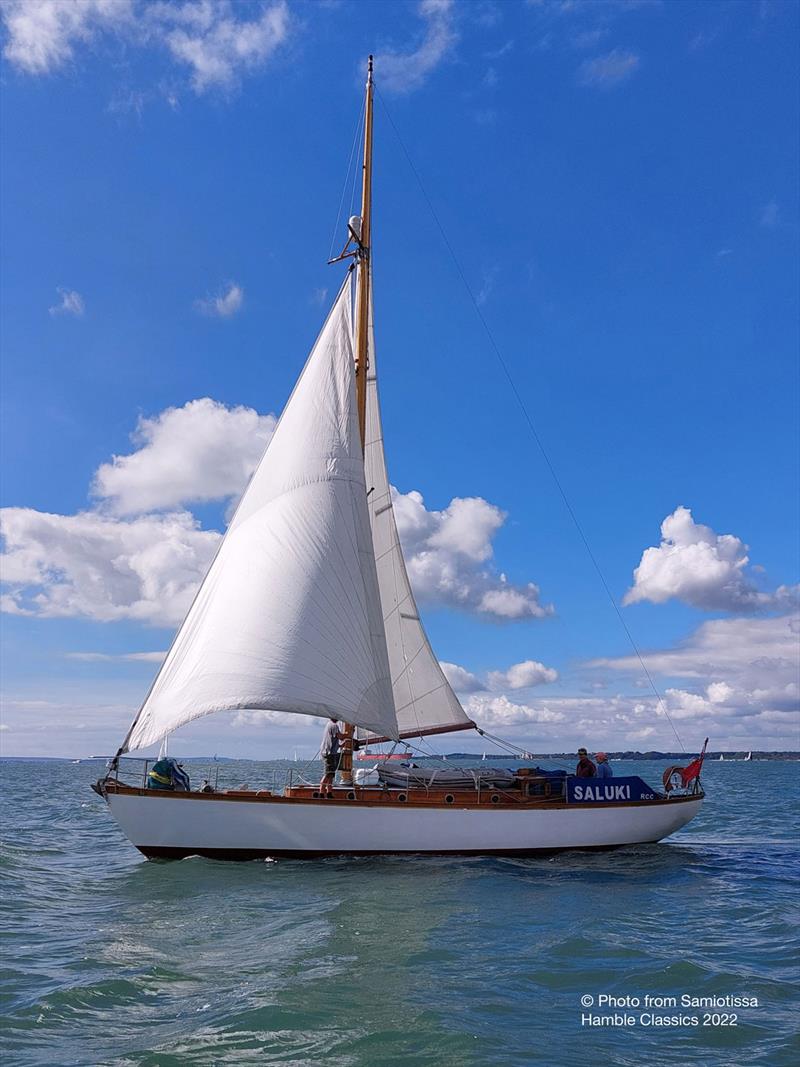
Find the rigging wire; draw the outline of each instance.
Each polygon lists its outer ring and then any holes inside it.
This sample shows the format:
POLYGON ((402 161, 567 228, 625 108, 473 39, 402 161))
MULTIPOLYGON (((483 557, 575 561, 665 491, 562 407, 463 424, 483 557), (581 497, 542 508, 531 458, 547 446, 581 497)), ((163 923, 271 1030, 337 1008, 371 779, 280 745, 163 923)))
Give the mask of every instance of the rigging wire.
POLYGON ((492 350, 499 363, 534 440, 609 600, 634 652, 644 674, 655 696, 658 708, 664 715, 684 753, 686 748, 646 665, 636 642, 622 614, 593 551, 534 423, 472 289, 454 249, 439 218, 418 171, 376 83, 375 91, 427 205, 486 335, 492 350))
MULTIPOLYGON (((531 759, 536 758, 526 750, 505 739, 492 734, 480 728, 477 728, 479 734, 483 737, 487 738, 499 747, 505 746, 510 754, 517 754, 525 758, 531 759)), ((548 762, 564 765, 568 765, 566 759, 547 756, 548 762)))
MULTIPOLYGON (((342 210, 349 181, 357 144, 364 120, 365 102, 363 102, 356 125, 345 177, 341 193, 337 215, 332 235, 331 245, 328 260, 332 259, 340 223, 342 210)), ((351 193, 350 212, 351 216, 355 193, 357 167, 353 176, 353 184, 351 193)))

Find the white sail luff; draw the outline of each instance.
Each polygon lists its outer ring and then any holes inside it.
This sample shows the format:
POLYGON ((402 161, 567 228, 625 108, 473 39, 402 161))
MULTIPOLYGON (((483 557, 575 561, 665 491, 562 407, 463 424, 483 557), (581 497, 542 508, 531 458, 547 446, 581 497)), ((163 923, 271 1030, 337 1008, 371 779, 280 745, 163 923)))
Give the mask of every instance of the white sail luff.
POLYGON ((335 718, 396 737, 397 731, 370 529, 355 397, 351 282, 348 278, 318 339, 263 458, 251 480, 210 569, 126 741, 124 750, 144 748, 189 721, 219 711, 265 710, 335 718))
POLYGON ((372 303, 370 298, 369 349, 369 371, 367 385, 366 435, 364 457, 372 536, 397 720, 401 736, 464 728, 472 724, 447 680, 432 649, 420 617, 406 569, 395 518, 385 457, 376 371, 372 303))

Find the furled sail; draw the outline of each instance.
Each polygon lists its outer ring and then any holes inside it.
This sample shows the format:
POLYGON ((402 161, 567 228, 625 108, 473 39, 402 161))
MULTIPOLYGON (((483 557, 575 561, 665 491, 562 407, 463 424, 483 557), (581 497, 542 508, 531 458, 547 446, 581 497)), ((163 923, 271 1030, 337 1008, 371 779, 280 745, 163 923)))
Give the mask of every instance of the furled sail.
POLYGON ((256 709, 335 717, 370 731, 398 737, 372 542, 355 396, 351 280, 348 276, 284 411, 267 450, 249 484, 213 562, 121 751, 146 747, 182 725, 212 712, 256 709))
POLYGON ((385 457, 376 371, 372 305, 370 300, 369 353, 366 411, 365 467, 372 535, 397 719, 401 738, 473 727, 474 723, 466 714, 446 678, 432 649, 421 621, 410 584, 397 530, 385 457))

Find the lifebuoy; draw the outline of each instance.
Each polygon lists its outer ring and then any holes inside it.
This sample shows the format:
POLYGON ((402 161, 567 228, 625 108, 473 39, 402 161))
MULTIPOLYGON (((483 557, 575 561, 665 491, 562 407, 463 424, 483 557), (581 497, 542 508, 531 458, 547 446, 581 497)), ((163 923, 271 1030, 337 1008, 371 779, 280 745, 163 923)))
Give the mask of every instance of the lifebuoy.
POLYGON ((662 776, 662 782, 666 792, 670 792, 677 786, 673 779, 675 775, 680 776, 682 786, 683 778, 684 766, 673 765, 666 768, 662 776))

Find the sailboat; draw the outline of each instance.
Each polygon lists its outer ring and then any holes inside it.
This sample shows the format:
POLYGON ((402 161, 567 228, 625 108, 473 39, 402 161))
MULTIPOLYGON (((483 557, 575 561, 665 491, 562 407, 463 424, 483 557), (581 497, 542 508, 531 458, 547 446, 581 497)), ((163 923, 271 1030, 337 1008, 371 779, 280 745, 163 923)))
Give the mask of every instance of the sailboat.
POLYGON ((525 854, 575 848, 608 848, 663 839, 690 821, 699 811, 704 795, 695 771, 691 787, 661 793, 637 777, 589 780, 529 767, 464 773, 458 769, 400 774, 382 769, 353 776, 353 755, 361 746, 480 728, 464 711, 429 643, 411 588, 399 539, 386 463, 378 391, 372 296, 372 193, 373 71, 370 57, 366 87, 361 215, 349 219, 347 242, 335 262, 348 263, 345 278, 265 452, 242 497, 201 586, 132 725, 104 777, 94 785, 129 840, 148 858, 180 858, 193 855, 235 859, 385 853, 525 854), (345 726, 339 780, 331 796, 308 784, 290 785, 281 792, 246 789, 201 792, 162 784, 171 780, 155 768, 143 780, 125 781, 126 754, 148 748, 199 717, 247 709, 336 719, 345 726))

